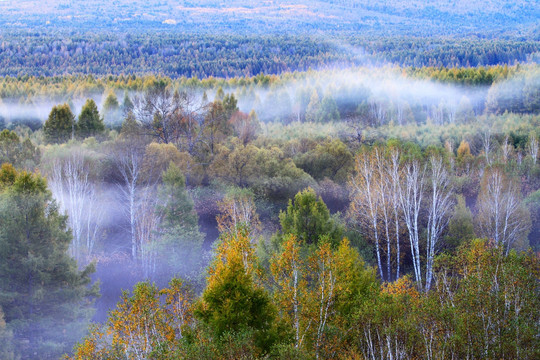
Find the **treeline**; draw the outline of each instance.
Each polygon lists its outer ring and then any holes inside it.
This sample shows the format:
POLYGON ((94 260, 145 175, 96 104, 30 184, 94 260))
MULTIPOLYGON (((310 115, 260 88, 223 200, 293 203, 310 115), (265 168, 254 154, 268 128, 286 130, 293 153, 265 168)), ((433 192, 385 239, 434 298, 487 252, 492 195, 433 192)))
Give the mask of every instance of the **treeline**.
MULTIPOLYGON (((239 109, 248 114, 254 110, 263 122, 276 121, 286 124, 295 121, 321 122, 350 121, 360 127, 376 127, 390 125, 431 124, 463 124, 473 122, 475 117, 484 114, 501 114, 505 112, 536 114, 540 109, 540 101, 538 96, 540 72, 538 66, 517 66, 500 66, 485 68, 385 68, 374 71, 363 68, 356 68, 345 71, 333 70, 287 73, 280 75, 261 75, 228 79, 210 78, 200 80, 196 78, 173 79, 153 76, 141 77, 127 76, 96 78, 92 76, 76 77, 7 77, 0 79, 0 96, 4 99, 0 106, 0 116, 4 113, 6 126, 26 125, 34 130, 39 128, 39 120, 44 117, 45 112, 42 108, 53 102, 68 102, 74 112, 84 98, 92 98, 104 108, 110 106, 117 107, 128 98, 159 86, 192 93, 200 99, 207 98, 223 97, 225 92, 232 93, 237 100, 239 109)), ((116 125, 120 124, 122 120, 119 112, 116 117, 116 125)))
POLYGON ((311 68, 342 67, 356 65, 371 65, 394 64, 398 66, 471 67, 522 63, 532 61, 540 49, 538 42, 531 40, 504 40, 460 39, 434 40, 429 38, 357 37, 347 37, 341 36, 321 38, 302 36, 255 36, 184 34, 165 32, 142 34, 135 32, 125 35, 104 32, 96 34, 82 33, 71 34, 43 32, 28 33, 6 32, 0 39, 0 76, 62 76, 92 74, 97 76, 116 75, 133 75, 142 76, 151 73, 174 78, 185 77, 222 77, 226 78, 298 71, 305 71, 311 68))
POLYGON ((538 43, 533 40, 524 40, 516 41, 512 40, 471 38, 467 39, 439 39, 421 37, 399 38, 386 37, 370 39, 348 37, 348 42, 352 45, 366 49, 366 53, 377 59, 404 66, 419 67, 472 67, 510 64, 538 60, 537 55, 539 50, 538 43))

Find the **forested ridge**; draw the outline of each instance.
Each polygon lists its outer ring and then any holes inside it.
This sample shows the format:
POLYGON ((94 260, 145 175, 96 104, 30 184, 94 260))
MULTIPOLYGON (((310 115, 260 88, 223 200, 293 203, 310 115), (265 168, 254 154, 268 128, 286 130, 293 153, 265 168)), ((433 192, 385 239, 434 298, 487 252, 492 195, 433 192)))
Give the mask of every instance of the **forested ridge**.
POLYGON ((121 34, 117 32, 59 32, 37 31, 32 32, 11 30, 0 34, 0 76, 33 76, 84 75, 102 76, 107 75, 160 75, 172 77, 235 77, 254 76, 261 73, 268 74, 326 68, 341 68, 353 65, 374 65, 395 64, 403 66, 470 67, 537 62, 540 49, 538 39, 495 39, 472 36, 468 38, 445 38, 362 35, 271 35, 199 34, 189 34, 170 32, 139 33, 135 31, 121 34))

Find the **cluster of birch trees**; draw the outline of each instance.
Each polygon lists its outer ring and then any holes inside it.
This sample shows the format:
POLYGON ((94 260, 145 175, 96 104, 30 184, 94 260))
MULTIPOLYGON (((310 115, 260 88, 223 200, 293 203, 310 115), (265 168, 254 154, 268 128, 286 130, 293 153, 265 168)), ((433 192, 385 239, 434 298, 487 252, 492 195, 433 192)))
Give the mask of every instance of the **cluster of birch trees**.
MULTIPOLYGON (((452 155, 442 151, 429 151, 422 155, 419 151, 394 144, 365 147, 355 157, 355 173, 349 183, 352 195, 350 215, 361 223, 364 232, 374 243, 377 265, 380 278, 387 281, 398 280, 403 273, 402 265, 405 258, 410 260, 417 285, 427 291, 432 287, 434 257, 444 246, 443 242, 449 221, 452 216, 458 193, 454 186, 459 170, 452 155)), ((514 247, 523 248, 523 242, 530 229, 530 217, 522 201, 521 192, 517 182, 499 165, 489 166, 487 162, 477 170, 481 178, 480 191, 475 203, 477 234, 490 239, 504 247, 506 255, 514 247)))

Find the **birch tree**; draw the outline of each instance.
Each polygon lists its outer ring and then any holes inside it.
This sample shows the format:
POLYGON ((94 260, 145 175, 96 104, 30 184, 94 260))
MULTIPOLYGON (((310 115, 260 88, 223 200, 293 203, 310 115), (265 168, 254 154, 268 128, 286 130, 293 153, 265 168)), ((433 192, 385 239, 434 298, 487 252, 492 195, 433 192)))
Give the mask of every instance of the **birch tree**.
POLYGON ((137 238, 137 217, 139 210, 141 189, 144 188, 142 174, 141 174, 144 157, 144 146, 136 141, 122 141, 117 143, 111 155, 111 159, 119 173, 119 179, 117 183, 119 190, 119 195, 121 203, 129 223, 129 227, 131 250, 131 256, 134 261, 138 258, 139 248, 137 238))
POLYGON ((535 165, 537 162, 539 150, 539 143, 537 138, 534 133, 529 136, 529 140, 527 145, 527 149, 528 153, 532 160, 535 165))
POLYGON ((404 179, 400 187, 400 202, 408 232, 411 250, 411 254, 416 281, 419 287, 422 287, 421 263, 420 256, 419 220, 424 187, 424 180, 425 170, 420 164, 418 160, 413 160, 404 166, 404 179))
POLYGON ((513 147, 509 142, 509 138, 510 137, 506 136, 503 141, 503 144, 501 145, 501 149, 503 161, 505 163, 507 162, 512 151, 513 147))
POLYGON ((392 184, 386 181, 387 170, 390 166, 386 158, 382 149, 380 151, 376 147, 375 151, 376 163, 376 169, 378 177, 377 186, 375 187, 380 203, 380 210, 382 214, 382 219, 384 226, 384 233, 386 240, 386 279, 391 280, 391 241, 390 234, 392 198, 392 184))
POLYGON ((239 188, 237 189, 232 189, 218 205, 221 214, 217 216, 218 229, 220 233, 229 232, 233 232, 237 230, 239 226, 243 226, 248 230, 251 240, 253 240, 255 235, 260 229, 260 223, 252 193, 248 190, 239 188))
POLYGON ((294 345, 296 349, 302 348, 306 334, 312 325, 312 321, 309 318, 309 308, 307 282, 307 276, 305 262, 301 255, 301 247, 295 235, 292 234, 287 236, 282 246, 283 251, 272 259, 271 271, 277 287, 275 294, 276 299, 280 309, 284 312, 284 316, 290 323, 293 329, 294 335, 294 345))
POLYGON ((390 163, 387 169, 388 175, 387 173, 388 178, 391 182, 391 202, 393 210, 394 229, 396 249, 396 279, 399 279, 400 275, 400 262, 401 258, 400 247, 400 226, 402 214, 400 204, 400 180, 402 173, 399 162, 400 162, 400 153, 398 149, 394 148, 390 150, 390 163))
POLYGON ((375 159, 370 152, 365 151, 356 156, 355 167, 356 175, 351 178, 351 185, 353 193, 351 204, 351 209, 352 215, 367 223, 366 224, 373 232, 375 244, 378 269, 381 279, 384 279, 383 269, 381 259, 378 228, 380 200, 377 195, 376 186, 377 179, 375 159))
POLYGON ((161 218, 160 214, 156 209, 156 202, 154 194, 154 190, 151 186, 141 190, 142 195, 139 200, 139 204, 136 211, 135 224, 136 238, 140 261, 144 277, 149 278, 156 273, 158 258, 158 250, 157 243, 159 234, 158 233, 161 218))
POLYGON ((101 215, 96 210, 98 199, 95 183, 92 181, 93 165, 88 155, 81 149, 69 149, 69 155, 60 155, 53 160, 49 170, 48 183, 54 198, 57 200, 61 211, 67 213, 69 226, 72 230, 73 238, 69 253, 78 261, 82 260, 84 256, 90 256, 96 240, 99 236, 101 215))
POLYGON ((433 267, 434 257, 436 253, 443 230, 448 225, 449 217, 452 208, 451 193, 451 187, 449 174, 445 168, 441 157, 437 156, 431 156, 430 159, 431 174, 430 183, 431 184, 428 215, 427 238, 426 261, 426 292, 430 289, 433 276, 433 267))
POLYGON ((507 255, 514 243, 526 238, 530 229, 530 216, 527 210, 521 203, 521 195, 518 185, 504 174, 503 170, 499 168, 493 168, 486 170, 483 178, 477 206, 478 210, 477 223, 480 233, 492 240, 497 244, 503 246, 507 255))
POLYGON ((489 130, 486 130, 482 135, 482 143, 485 159, 486 157, 486 163, 491 166, 491 164, 490 154, 492 146, 491 138, 491 134, 489 130))

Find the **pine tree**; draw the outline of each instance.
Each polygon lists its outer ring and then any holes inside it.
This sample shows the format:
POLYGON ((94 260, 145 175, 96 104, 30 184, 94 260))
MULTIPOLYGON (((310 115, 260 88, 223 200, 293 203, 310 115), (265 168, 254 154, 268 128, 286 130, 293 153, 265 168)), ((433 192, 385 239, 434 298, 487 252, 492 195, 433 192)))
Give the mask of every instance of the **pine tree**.
POLYGON ((104 121, 109 125, 117 125, 121 121, 120 106, 117 98, 115 93, 111 91, 106 98, 103 107, 103 113, 104 121))
POLYGON ((103 132, 105 128, 103 122, 101 118, 94 100, 88 99, 83 107, 78 119, 77 127, 77 131, 78 137, 83 138, 99 135, 103 132))
POLYGON ((322 198, 318 197, 313 189, 308 188, 296 194, 294 201, 290 200, 286 212, 281 212, 279 216, 281 227, 281 233, 280 237, 286 234, 292 234, 296 235, 299 241, 308 244, 316 244, 322 237, 326 237, 335 245, 341 241, 343 232, 343 228, 331 214, 325 203, 323 202, 322 198))
POLYGON ((255 281, 256 260, 254 254, 254 249, 246 232, 240 229, 235 233, 224 233, 215 258, 209 270, 209 275, 206 288, 199 303, 196 307, 195 314, 208 328, 210 332, 216 340, 224 336, 233 336, 248 332, 254 343, 261 353, 267 352, 276 339, 276 328, 274 323, 276 314, 269 295, 262 286, 255 281))
POLYGON ((54 106, 51 111, 48 118, 43 127, 44 136, 47 143, 64 143, 73 137, 75 128, 75 118, 68 104, 64 104, 62 105, 54 106))
POLYGON ((18 172, 9 164, 4 164, 0 172, 0 266, 0 305, 4 310, 6 322, 13 328, 18 351, 25 358, 38 354, 41 359, 57 358, 82 336, 92 312, 91 297, 97 295, 96 286, 89 288, 90 276, 95 268, 91 265, 79 272, 76 262, 66 254, 71 240, 71 234, 67 227, 67 217, 59 214, 58 209, 49 192, 44 178, 24 171, 18 172))
POLYGON ((196 270, 199 262, 200 252, 203 240, 203 236, 198 229, 198 217, 194 209, 194 204, 187 191, 185 185, 185 179, 177 165, 171 162, 168 168, 162 175, 163 184, 159 187, 158 194, 159 204, 158 209, 162 217, 161 227, 162 231, 160 243, 161 253, 165 256, 167 265, 182 275, 186 275, 196 270))
POLYGON ((472 213, 465 203, 465 200, 463 196, 457 196, 457 203, 452 216, 449 222, 448 229, 448 233, 444 241, 446 250, 451 252, 456 250, 461 244, 470 241, 475 237, 472 213))

